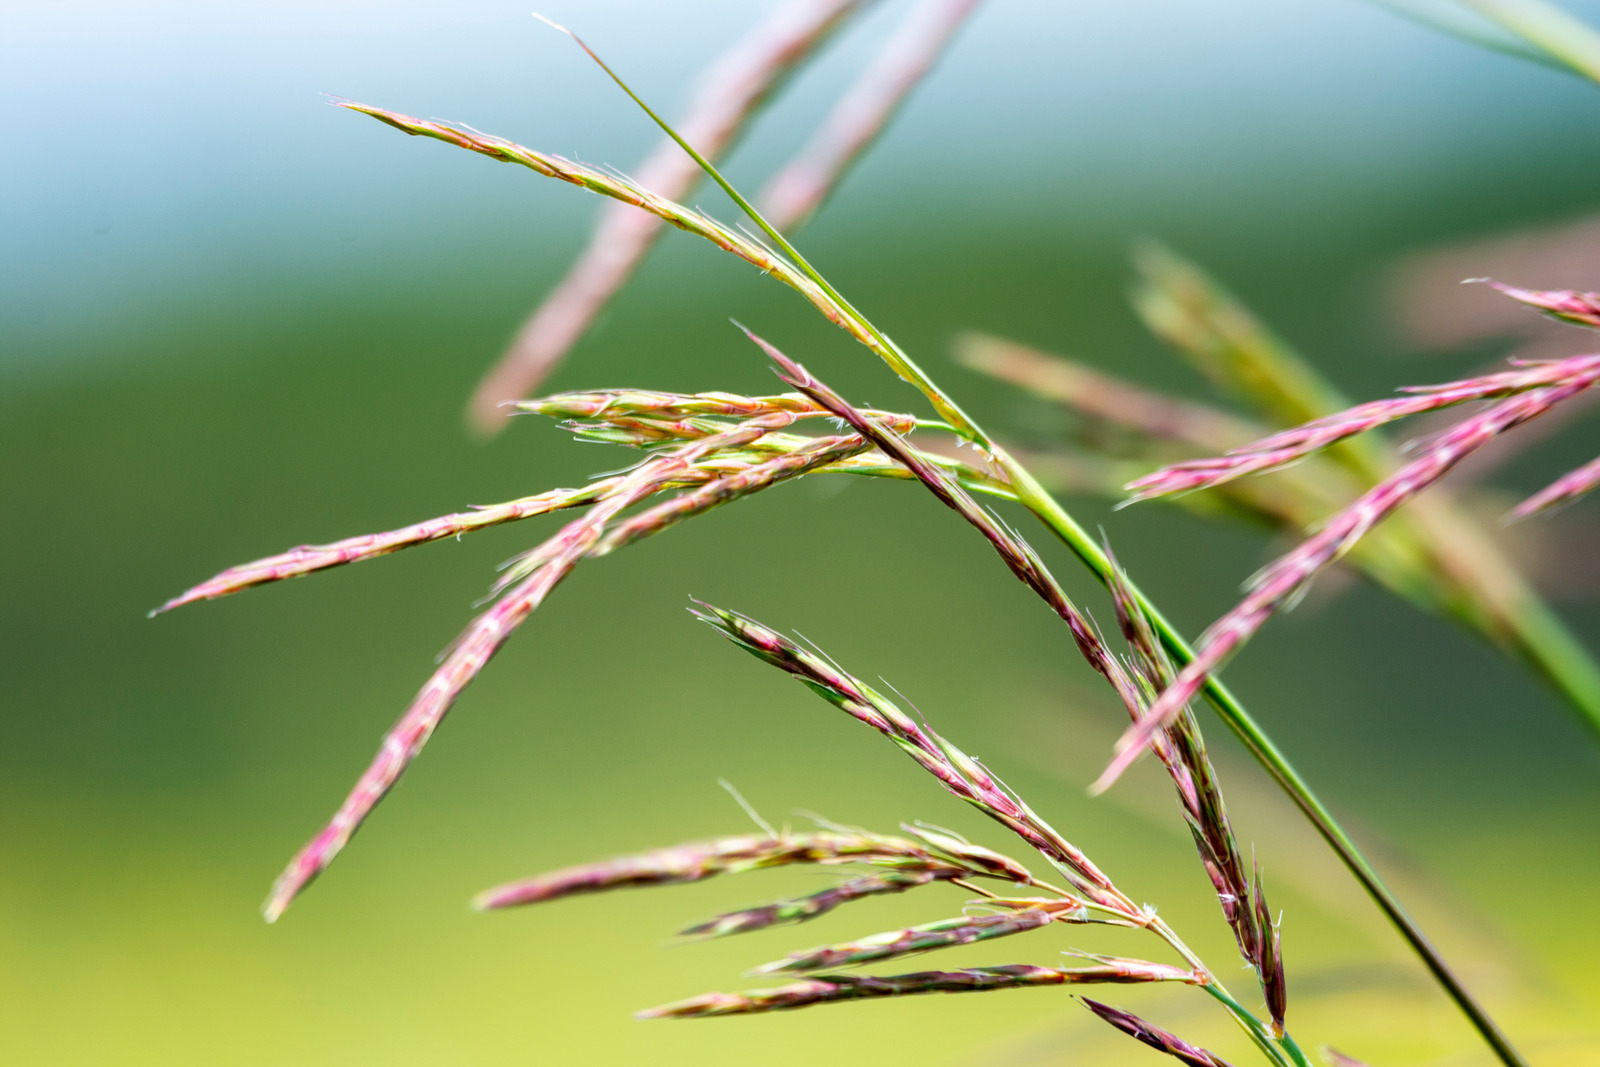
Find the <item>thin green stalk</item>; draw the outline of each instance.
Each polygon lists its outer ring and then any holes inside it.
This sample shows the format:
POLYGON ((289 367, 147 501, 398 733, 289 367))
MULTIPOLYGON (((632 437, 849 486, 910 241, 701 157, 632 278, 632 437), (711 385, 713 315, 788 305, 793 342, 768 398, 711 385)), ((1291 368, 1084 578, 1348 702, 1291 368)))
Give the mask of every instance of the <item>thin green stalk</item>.
POLYGON ((1257 1046, 1260 1051, 1280 1067, 1311 1067, 1292 1041, 1282 1045, 1275 1041, 1257 1017, 1234 999, 1221 982, 1165 921, 1157 918, 1148 927, 1166 942, 1194 969, 1207 977, 1202 987, 1223 1005, 1229 1013, 1257 1046), (1293 1052, 1286 1056, 1292 1047, 1293 1052))
POLYGON ((1470 16, 1463 17, 1455 6, 1419 0, 1368 0, 1372 3, 1411 21, 1486 49, 1529 61, 1556 70, 1572 73, 1571 68, 1545 51, 1515 36, 1497 34, 1470 16))
POLYGON ((1246 1031, 1259 1048, 1277 1062, 1290 1064, 1294 1067, 1313 1067, 1294 1041, 1285 1034, 1281 1041, 1274 1040, 1257 1019, 1237 1002, 1220 984, 1212 983, 1201 987, 1243 1023, 1247 1019, 1255 1026, 1245 1025, 1246 1031))
POLYGON ((903 378, 922 392, 958 433, 987 449, 992 449, 988 436, 892 341, 851 304, 805 258, 721 173, 668 123, 659 116, 583 41, 568 29, 540 15, 535 16, 571 38, 663 131, 679 145, 762 231, 805 277, 815 284, 875 342, 871 347, 903 378))
MULTIPOLYGON (((1003 450, 887 336, 859 312, 703 157, 650 108, 578 38, 563 27, 549 23, 573 38, 661 129, 678 142, 812 283, 871 340, 871 346, 894 370, 923 393, 946 420, 975 443, 986 449, 1016 488, 1018 500, 1060 538, 1106 585, 1112 580, 1112 563, 1090 537, 1022 465, 1003 450)), ((1529 1067, 1484 1010, 1479 1006, 1330 813, 1245 709, 1219 681, 1211 678, 1204 689, 1207 700, 1317 828, 1507 1067, 1529 1067)), ((1183 665, 1193 660, 1193 651, 1148 599, 1130 583, 1127 589, 1146 612, 1169 652, 1183 665)))
MULTIPOLYGON (((1292 765, 1223 683, 1210 677, 1203 692, 1210 705, 1309 820, 1375 902, 1507 1067, 1528 1067, 1527 1062, 1454 973, 1413 918, 1371 866, 1349 836, 1292 765)), ((1019 501, 1039 518, 1109 588, 1113 565, 1095 542, 1019 464, 996 456, 1004 470, 1012 476, 1019 501)), ((1193 659, 1193 650, 1152 603, 1123 576, 1132 597, 1142 606, 1161 640, 1175 660, 1184 665, 1193 659)))

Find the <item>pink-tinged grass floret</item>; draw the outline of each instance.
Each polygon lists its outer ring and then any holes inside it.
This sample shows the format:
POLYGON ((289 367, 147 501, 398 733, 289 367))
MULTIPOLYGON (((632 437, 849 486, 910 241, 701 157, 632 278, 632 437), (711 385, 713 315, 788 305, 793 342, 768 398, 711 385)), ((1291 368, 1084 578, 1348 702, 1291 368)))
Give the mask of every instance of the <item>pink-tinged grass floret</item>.
POLYGON ((1547 385, 1507 398, 1459 423, 1422 445, 1416 458, 1327 521, 1319 532, 1259 572, 1241 603, 1214 623, 1201 638, 1194 657, 1141 721, 1124 733, 1114 758, 1093 788, 1097 791, 1107 788, 1127 769, 1149 743, 1199 692, 1208 678, 1276 612, 1294 602, 1318 573, 1350 549, 1373 526, 1445 475, 1453 466, 1496 438, 1594 385, 1600 378, 1600 358, 1593 358, 1586 366, 1565 376, 1559 384, 1547 385))
POLYGON ((843 904, 873 896, 896 894, 936 882, 971 876, 971 872, 959 867, 945 867, 929 870, 899 870, 862 875, 807 895, 720 915, 682 930, 682 936, 710 939, 782 925, 806 922, 828 913, 843 904))
POLYGON ((277 920, 297 894, 329 864, 420 751, 457 698, 516 629, 599 541, 608 523, 622 511, 680 477, 697 460, 720 448, 735 448, 791 423, 793 417, 782 412, 746 422, 720 435, 691 442, 672 452, 652 456, 624 476, 616 491, 540 546, 541 564, 501 596, 498 601, 469 625, 379 748, 379 753, 326 827, 293 858, 275 884, 262 911, 269 922, 277 920))
POLYGON ((477 910, 493 910, 620 888, 688 883, 724 873, 802 864, 835 865, 861 863, 890 867, 898 871, 956 876, 971 872, 952 866, 915 842, 880 835, 821 831, 803 834, 734 836, 690 843, 595 863, 570 867, 489 889, 473 900, 477 910))
POLYGON ((1194 1045, 1124 1010, 1085 997, 1081 1000, 1089 1010, 1108 1024, 1149 1046, 1169 1055, 1192 1067, 1232 1067, 1228 1062, 1204 1049, 1194 1045))
POLYGON ((1523 519, 1576 500, 1600 486, 1600 457, 1564 475, 1518 505, 1510 514, 1513 519, 1523 519))
POLYGON ((1115 959, 1088 967, 1063 969, 1023 965, 926 972, 889 976, 825 975, 772 989, 742 993, 712 993, 636 1013, 639 1018, 697 1018, 787 1010, 843 1001, 939 993, 984 992, 1005 989, 1072 984, 1145 984, 1170 981, 1194 984, 1199 980, 1193 972, 1147 961, 1115 959))
POLYGON ((1600 355, 1582 355, 1563 360, 1521 363, 1518 369, 1440 385, 1406 388, 1409 395, 1369 402, 1264 438, 1220 457, 1191 460, 1167 466, 1126 486, 1134 501, 1209 488, 1240 477, 1278 469, 1353 436, 1367 432, 1409 416, 1479 400, 1495 399, 1591 376, 1600 364, 1600 355))
POLYGON ((853 941, 799 951, 754 969, 755 974, 815 971, 891 959, 1028 932, 1048 925, 1054 921, 1054 913, 1041 908, 1028 908, 996 914, 947 919, 870 936, 853 941))
POLYGON ((1536 308, 1557 319, 1578 325, 1600 329, 1600 293, 1586 292, 1571 290, 1530 290, 1507 285, 1490 279, 1473 279, 1487 284, 1512 298, 1536 308))
POLYGON ((751 654, 792 675, 835 706, 888 737, 950 792, 1017 834, 1054 863, 1081 895, 1137 924, 1148 918, 1081 852, 996 781, 982 766, 944 739, 926 729, 875 690, 822 657, 808 651, 782 635, 746 616, 699 602, 692 612, 751 654))

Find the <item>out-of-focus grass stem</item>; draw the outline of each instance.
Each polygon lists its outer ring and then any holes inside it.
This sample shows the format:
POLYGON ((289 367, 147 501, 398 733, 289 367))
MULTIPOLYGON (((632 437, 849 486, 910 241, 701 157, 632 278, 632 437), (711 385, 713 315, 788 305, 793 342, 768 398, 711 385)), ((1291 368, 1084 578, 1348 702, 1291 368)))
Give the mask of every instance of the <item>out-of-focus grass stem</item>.
POLYGON ((1482 19, 1463 12, 1450 0, 1368 0, 1373 4, 1421 25, 1486 49, 1532 62, 1551 69, 1572 72, 1569 66, 1540 48, 1509 32, 1499 33, 1482 19))
POLYGON ((1541 0, 1459 0, 1463 5, 1481 14, 1571 70, 1600 84, 1600 32, 1559 7, 1541 0))

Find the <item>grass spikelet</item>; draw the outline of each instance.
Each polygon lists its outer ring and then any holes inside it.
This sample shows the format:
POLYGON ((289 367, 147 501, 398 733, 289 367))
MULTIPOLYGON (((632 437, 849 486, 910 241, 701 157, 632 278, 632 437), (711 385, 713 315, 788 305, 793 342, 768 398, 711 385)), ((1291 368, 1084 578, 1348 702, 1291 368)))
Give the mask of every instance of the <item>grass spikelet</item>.
POLYGON ((787 899, 761 906, 723 914, 680 931, 683 936, 711 939, 775 926, 810 921, 846 903, 872 896, 900 893, 938 881, 974 876, 975 872, 952 866, 925 870, 900 870, 863 875, 801 897, 787 899))
MULTIPOLYGON (((439 517, 391 531, 357 536, 324 545, 306 545, 228 569, 180 594, 149 613, 156 615, 193 602, 225 596, 256 586, 380 556, 411 547, 561 510, 595 504, 623 485, 623 477, 601 478, 581 488, 559 488, 509 502, 439 517)), ((732 427, 719 419, 790 415, 796 419, 831 417, 831 413, 802 396, 748 397, 725 393, 688 395, 629 390, 560 394, 519 404, 521 410, 574 420, 568 427, 593 438, 609 432, 614 443, 657 447, 724 433, 732 427)), ((736 474, 748 476, 747 462, 730 469, 727 460, 737 456, 737 449, 728 448, 702 457, 675 480, 661 483, 661 489, 680 488, 736 474)), ((824 446, 807 437, 768 434, 779 439, 771 450, 792 454, 796 450, 832 448, 844 440, 835 436, 824 446)), ((900 432, 908 432, 918 424, 912 416, 887 412, 872 413, 900 432)), ((835 448, 835 460, 843 460, 866 450, 835 448)), ((806 461, 802 473, 826 463, 806 461)), ((744 447, 761 449, 760 440, 747 442, 744 447)))
POLYGON ((739 231, 611 173, 557 156, 533 150, 502 138, 349 101, 338 101, 336 106, 367 115, 408 134, 439 140, 497 160, 516 164, 642 210, 683 231, 699 236, 797 291, 827 319, 874 352, 900 376, 928 394, 942 416, 966 434, 978 434, 963 412, 927 386, 927 377, 899 349, 825 285, 818 282, 803 268, 739 231))
POLYGON ((507 503, 484 507, 470 512, 447 515, 388 532, 358 536, 323 545, 303 545, 278 554, 227 569, 171 599, 149 613, 151 617, 190 603, 226 596, 257 585, 274 582, 399 551, 407 547, 457 536, 492 526, 595 502, 606 493, 606 483, 596 483, 580 489, 558 489, 507 503))
POLYGON ((1049 925, 1055 918, 1052 912, 1035 907, 995 914, 947 919, 870 936, 853 941, 800 951, 754 969, 754 975, 812 971, 890 959, 1022 933, 1049 925))
MULTIPOLYGON (((1258 872, 1254 882, 1250 879, 1198 724, 1190 708, 1184 707, 1165 730, 1154 737, 1151 747, 1175 784, 1181 811, 1242 956, 1254 969, 1280 1034, 1286 1007, 1286 983, 1277 932, 1268 915, 1258 872)), ((1119 623, 1152 700, 1170 686, 1176 671, 1154 634, 1147 615, 1131 593, 1124 574, 1113 558, 1113 580, 1110 587, 1119 623)))
POLYGON ((1195 975, 1179 968, 1137 960, 1117 960, 1089 967, 1062 969, 1023 965, 923 972, 890 976, 825 975, 773 989, 739 993, 712 993, 639 1012, 637 1018, 697 1018, 776 1011, 854 1000, 939 993, 985 992, 1004 989, 1071 984, 1143 984, 1168 981, 1195 983, 1195 975))
POLYGON ((968 760, 964 769, 949 755, 955 748, 923 728, 875 690, 769 628, 739 614, 700 603, 692 612, 750 653, 792 675, 835 706, 887 736, 952 793, 1016 833, 1058 866, 1080 894, 1133 920, 1144 916, 1083 853, 968 760))
POLYGON ((780 482, 801 476, 859 454, 871 447, 869 443, 854 435, 821 438, 796 450, 713 480, 619 523, 609 530, 589 552, 594 557, 603 556, 639 539, 657 534, 687 519, 780 482))
POLYGON ((1553 318, 1578 325, 1600 329, 1600 294, 1570 290, 1531 290, 1508 285, 1489 279, 1477 279, 1512 298, 1537 309, 1553 318))
POLYGON ((1287 1005, 1287 987, 1278 926, 1272 917, 1265 899, 1258 863, 1251 886, 1251 910, 1260 947, 1258 956, 1255 961, 1274 1035, 1283 1036, 1287 1005))
POLYGON ((897 873, 944 878, 973 873, 940 860, 915 842, 879 835, 820 831, 812 833, 780 836, 752 835, 727 837, 685 844, 563 869, 486 890, 473 900, 476 910, 492 910, 619 888, 665 885, 698 881, 718 874, 793 865, 865 863, 890 867, 897 873))
POLYGON ((1192 1067, 1232 1067, 1227 1061, 1164 1030, 1130 1013, 1085 997, 1081 1000, 1091 1012, 1115 1028, 1147 1045, 1171 1056, 1192 1067))
POLYGON ((1012 858, 970 842, 951 832, 943 832, 927 827, 902 824, 902 830, 942 854, 952 858, 968 868, 992 877, 1024 885, 1034 884, 1033 875, 1021 864, 1012 858))
POLYGON ((783 411, 799 416, 826 414, 818 405, 799 394, 753 397, 723 392, 685 394, 629 389, 607 390, 563 393, 519 401, 506 405, 518 412, 536 414, 554 418, 609 422, 620 416, 647 416, 659 418, 718 417, 749 418, 783 411))
POLYGON ((1523 501, 1511 513, 1511 518, 1520 520, 1571 502, 1594 490, 1600 483, 1600 457, 1564 475, 1542 490, 1523 501))
POLYGON ((1561 360, 1524 364, 1518 369, 1440 385, 1407 387, 1404 396, 1369 402, 1272 435, 1213 459, 1192 460, 1170 466, 1127 485, 1135 500, 1211 487, 1242 476, 1278 469, 1346 439, 1409 416, 1479 400, 1508 397, 1539 388, 1577 381, 1593 382, 1600 356, 1588 355, 1561 360))

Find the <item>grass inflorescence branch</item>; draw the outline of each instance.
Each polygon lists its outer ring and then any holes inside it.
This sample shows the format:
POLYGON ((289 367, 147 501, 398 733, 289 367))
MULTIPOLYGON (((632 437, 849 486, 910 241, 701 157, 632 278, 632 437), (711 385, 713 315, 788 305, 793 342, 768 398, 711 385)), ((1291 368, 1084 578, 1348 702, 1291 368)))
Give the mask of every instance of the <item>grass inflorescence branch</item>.
MULTIPOLYGON (((562 394, 512 406, 558 419, 579 438, 635 448, 644 458, 616 475, 374 535, 304 547, 228 570, 176 597, 159 610, 555 511, 587 509, 506 566, 487 608, 453 644, 328 825, 290 862, 265 905, 271 921, 330 863, 418 753, 461 693, 520 624, 578 566, 723 505, 806 475, 836 473, 915 480, 979 531, 1011 570, 1066 623, 1077 649, 1118 695, 1132 721, 1102 787, 1148 747, 1164 767, 1235 942, 1261 986, 1265 1018, 1246 1010, 1154 910, 1135 901, 986 767, 831 660, 742 615, 702 604, 695 613, 742 647, 889 739, 951 793, 1015 834, 1054 870, 1047 882, 1019 862, 943 831, 905 826, 906 838, 836 828, 718 838, 553 872, 486 891, 477 906, 492 910, 614 889, 680 883, 750 870, 801 865, 851 869, 824 889, 722 914, 685 928, 687 937, 717 937, 814 919, 857 900, 945 884, 979 894, 961 914, 788 954, 756 973, 808 975, 779 989, 708 995, 643 1013, 679 1017, 761 1012, 855 999, 1068 984, 1178 982, 1200 987, 1223 1007, 1277 1067, 1309 1067, 1286 1028, 1287 988, 1281 940, 1256 867, 1247 868, 1190 703, 1204 696, 1316 826, 1507 1065, 1523 1063, 1317 798, 1215 674, 1224 660, 1319 572, 1476 449, 1600 381, 1597 356, 1528 367, 1338 412, 1312 373, 1274 355, 1274 340, 1222 303, 1203 314, 1147 292, 1144 313, 1274 410, 1304 425, 1241 445, 1241 425, 1198 405, 1171 404, 1078 369, 1052 386, 1153 440, 1227 443, 1222 460, 1183 460, 1136 484, 1145 496, 1219 485, 1327 450, 1333 464, 1376 484, 1258 578, 1243 604, 1210 628, 1196 653, 1018 458, 999 445, 883 331, 845 299, 784 234, 816 206, 904 100, 977 4, 975 0, 928 0, 799 162, 822 176, 773 224, 712 165, 777 85, 865 3, 795 0, 728 68, 692 111, 694 142, 656 116, 586 45, 581 45, 694 163, 657 154, 671 192, 477 131, 345 101, 339 103, 413 135, 431 137, 589 190, 640 213, 644 223, 603 225, 583 262, 534 323, 536 357, 521 356, 516 396, 560 357, 633 268, 663 222, 697 235, 791 287, 923 394, 939 419, 858 408, 754 333, 795 393, 764 397, 620 390, 562 394), (1058 928, 1102 924, 1153 934, 1182 965, 1092 955, 1082 967, 1005 966, 878 976, 836 974, 833 969, 1058 928), (1118 655, 1028 544, 973 494, 1020 503, 1082 560, 1109 589, 1127 651, 1118 655), (1496 403, 1425 443, 1406 465, 1389 472, 1361 434, 1409 414, 1491 398, 1496 403), (693 184, 695 167, 719 184, 765 235, 757 238, 672 199, 693 184), (952 433, 979 453, 968 463, 908 438, 923 432, 952 433), (836 434, 805 434, 818 419, 837 419, 836 434)), ((1092 1012, 1123 1032, 1195 1067, 1224 1067, 1216 1056, 1122 1010, 1086 1000, 1092 1012)), ((1506 291, 1567 321, 1600 325, 1600 300, 1589 294, 1506 291)), ((1233 504, 1282 523, 1313 503, 1305 485, 1282 497, 1232 490, 1233 504)), ((1574 498, 1600 482, 1599 460, 1566 476, 1521 506, 1522 515, 1574 498)), ((1395 555, 1373 554, 1373 569, 1401 586, 1419 557, 1395 537, 1395 555)), ((1000 372, 1040 380, 1047 368, 1010 352, 1000 372)), ((1182 271, 1158 255, 1148 257, 1151 273, 1181 280, 1182 271)))

